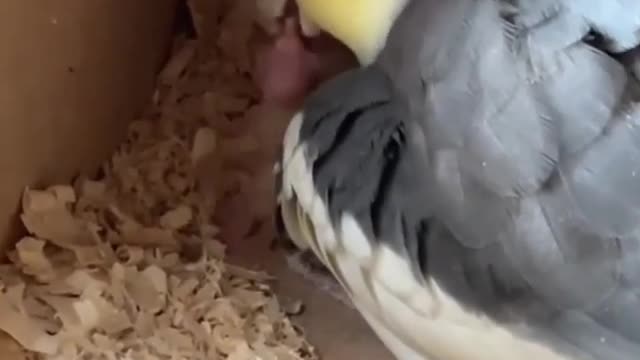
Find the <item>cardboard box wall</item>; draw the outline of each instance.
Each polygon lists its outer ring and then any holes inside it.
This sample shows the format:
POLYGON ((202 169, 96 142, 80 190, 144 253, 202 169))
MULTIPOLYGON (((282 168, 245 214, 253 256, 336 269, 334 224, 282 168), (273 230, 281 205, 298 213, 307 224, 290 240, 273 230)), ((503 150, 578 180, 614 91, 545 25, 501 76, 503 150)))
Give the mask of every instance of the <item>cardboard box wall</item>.
POLYGON ((20 229, 16 220, 19 196, 25 186, 65 181, 80 171, 89 171, 105 160, 124 137, 127 125, 148 101, 154 85, 154 77, 167 54, 175 11, 175 0, 64 0, 2 0, 0 6, 0 249, 4 250, 20 229))

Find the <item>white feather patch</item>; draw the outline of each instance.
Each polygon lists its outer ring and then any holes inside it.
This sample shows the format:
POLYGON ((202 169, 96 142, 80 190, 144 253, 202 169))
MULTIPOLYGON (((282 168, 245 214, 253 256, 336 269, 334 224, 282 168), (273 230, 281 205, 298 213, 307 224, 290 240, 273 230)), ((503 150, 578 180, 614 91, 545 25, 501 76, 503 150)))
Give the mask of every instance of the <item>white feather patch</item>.
POLYGON ((441 309, 441 303, 435 299, 433 294, 431 290, 425 286, 417 288, 406 300, 407 305, 413 309, 422 316, 426 318, 432 318, 436 316, 441 309))
POLYGON ((304 120, 304 112, 298 112, 293 116, 286 129, 283 139, 283 163, 286 164, 292 156, 295 148, 299 145, 299 140, 301 127, 304 120))
POLYGON ((379 246, 376 253, 372 270, 373 276, 385 285, 391 291, 401 297, 410 296, 414 290, 420 285, 413 272, 407 259, 403 258, 386 245, 379 246))
POLYGON ((361 306, 365 306, 367 308, 377 308, 378 301, 375 300, 368 284, 369 279, 365 275, 368 271, 364 271, 355 258, 344 252, 339 252, 334 254, 339 272, 343 277, 346 286, 351 290, 350 292, 353 300, 361 306))
POLYGON ((334 251, 338 245, 338 243, 329 215, 327 207, 322 198, 316 193, 310 210, 309 211, 310 217, 313 221, 315 227, 318 240, 322 245, 319 246, 323 248, 323 256, 326 256, 325 251, 334 251))
POLYGON ((362 264, 369 262, 373 254, 373 246, 355 219, 353 215, 346 213, 341 216, 340 227, 340 237, 343 248, 352 256, 362 264))
POLYGON ((543 346, 519 337, 487 318, 464 309, 435 283, 431 284, 436 291, 431 292, 431 302, 442 302, 436 317, 422 315, 387 289, 386 285, 374 279, 372 283, 382 313, 376 312, 374 308, 361 309, 361 314, 370 313, 365 319, 399 360, 410 358, 413 353, 422 354, 424 359, 432 358, 442 360, 540 360, 572 360, 571 358, 558 354, 543 346))
POLYGON ((311 166, 307 162, 307 145, 300 142, 300 132, 304 118, 304 112, 299 112, 292 119, 286 130, 283 142, 283 183, 289 190, 293 190, 297 196, 299 205, 309 217, 313 225, 313 232, 317 243, 310 240, 309 246, 322 262, 327 266, 327 251, 334 251, 338 243, 329 216, 327 207, 322 198, 315 190, 311 166))
POLYGON ((384 323, 377 319, 365 309, 359 309, 364 318, 383 343, 394 355, 399 360, 433 360, 424 354, 417 353, 417 351, 406 344, 391 331, 384 323))
POLYGON ((287 198, 292 197, 292 186, 291 182, 296 180, 292 176, 291 171, 287 169, 289 164, 292 160, 293 155, 299 144, 299 136, 304 118, 304 112, 300 112, 295 114, 288 125, 283 138, 282 169, 282 191, 287 198))

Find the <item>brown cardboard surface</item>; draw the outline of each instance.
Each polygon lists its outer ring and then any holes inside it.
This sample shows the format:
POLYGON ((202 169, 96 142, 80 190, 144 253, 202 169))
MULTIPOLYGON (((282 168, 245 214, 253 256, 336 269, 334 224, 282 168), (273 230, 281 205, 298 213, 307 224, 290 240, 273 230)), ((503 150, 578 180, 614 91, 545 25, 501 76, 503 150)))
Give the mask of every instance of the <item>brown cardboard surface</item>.
POLYGON ((0 2, 0 99, 0 166, 2 173, 0 180, 0 247, 6 246, 9 232, 16 230, 15 215, 21 190, 26 185, 54 182, 69 178, 79 171, 90 169, 105 160, 124 136, 126 125, 149 99, 155 74, 165 55, 174 14, 174 0, 63 0, 7 0, 0 2))
POLYGON ((2 353, 2 358, 8 360, 26 360, 27 357, 22 349, 19 344, 12 339, 7 335, 3 333, 0 333, 0 350, 2 353))

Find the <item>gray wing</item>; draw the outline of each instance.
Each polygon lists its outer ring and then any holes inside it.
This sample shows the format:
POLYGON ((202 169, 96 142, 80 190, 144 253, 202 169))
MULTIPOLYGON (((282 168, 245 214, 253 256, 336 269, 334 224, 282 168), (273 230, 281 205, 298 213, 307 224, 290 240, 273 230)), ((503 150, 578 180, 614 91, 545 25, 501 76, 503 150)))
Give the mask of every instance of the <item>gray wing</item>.
MULTIPOLYGON (((413 44, 400 42, 408 28, 396 27, 388 52, 381 57, 381 64, 398 80, 396 87, 425 107, 412 106, 414 118, 421 119, 432 170, 428 184, 438 204, 437 217, 460 243, 457 258, 473 258, 465 272, 503 278, 503 287, 521 281, 519 287, 538 297, 549 319, 542 325, 556 330, 565 338, 597 358, 622 359, 640 355, 640 84, 634 74, 639 58, 631 51, 626 64, 615 55, 630 50, 640 44, 640 2, 601 0, 525 0, 521 1, 497 1, 413 2, 414 9, 407 12, 405 26, 420 26, 427 35, 413 44), (412 85, 408 75, 390 65, 400 60, 419 59, 422 87, 420 99, 415 99, 417 84, 412 85), (431 14, 426 21, 415 14, 431 14), (419 49, 418 56, 407 55, 419 49)), ((530 314, 533 305, 528 303, 519 311, 530 314)))

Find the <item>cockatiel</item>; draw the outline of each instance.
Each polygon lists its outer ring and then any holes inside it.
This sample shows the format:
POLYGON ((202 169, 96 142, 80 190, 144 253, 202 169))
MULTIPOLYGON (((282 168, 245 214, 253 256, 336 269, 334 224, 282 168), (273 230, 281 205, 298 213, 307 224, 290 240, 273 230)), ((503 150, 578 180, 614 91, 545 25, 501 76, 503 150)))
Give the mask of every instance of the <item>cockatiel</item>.
POLYGON ((347 45, 358 57, 361 67, 336 76, 311 93, 288 127, 283 143, 279 196, 283 222, 290 237, 301 249, 311 249, 342 285, 364 318, 399 360, 631 360, 640 359, 640 82, 637 77, 638 55, 633 50, 640 42, 640 0, 297 0, 303 13, 316 25, 347 45))

